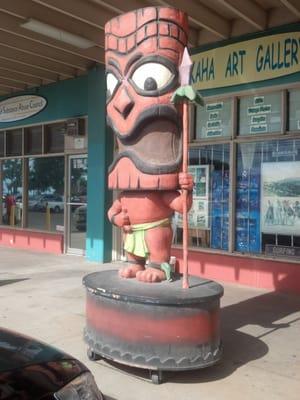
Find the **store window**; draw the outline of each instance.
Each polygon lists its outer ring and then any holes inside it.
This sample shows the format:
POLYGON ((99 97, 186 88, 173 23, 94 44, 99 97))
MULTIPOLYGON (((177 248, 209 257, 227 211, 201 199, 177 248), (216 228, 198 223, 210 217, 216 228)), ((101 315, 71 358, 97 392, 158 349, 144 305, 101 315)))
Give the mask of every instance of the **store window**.
POLYGON ((6 131, 6 156, 15 156, 22 155, 22 129, 14 129, 16 130, 12 130, 6 131))
POLYGON ((63 196, 64 190, 64 157, 53 157, 31 158, 28 161, 28 228, 51 231, 60 231, 64 224, 64 200, 63 196))
POLYGON ((300 90, 298 89, 294 89, 289 91, 289 130, 292 131, 300 131, 300 90))
POLYGON ((42 154, 43 152, 42 148, 43 138, 42 126, 32 126, 34 127, 25 128, 24 131, 24 153, 27 155, 38 154, 42 154))
POLYGON ((258 95, 241 97, 239 101, 239 135, 254 135, 268 133, 277 133, 281 132, 282 116, 282 92, 276 92, 263 95, 258 95))
POLYGON ((3 131, 1 132, 0 133, 0 157, 4 157, 5 153, 5 132, 3 131))
POLYGON ((283 139, 239 144, 237 156, 236 208, 236 242, 235 246, 237 251, 279 256, 300 256, 300 140, 289 140, 283 139))
POLYGON ((221 137, 226 137, 231 136, 232 132, 232 99, 225 100, 211 103, 207 103, 204 107, 196 107, 196 139, 209 139, 221 137))
POLYGON ((22 159, 10 159, 2 162, 2 224, 12 226, 22 226, 22 214, 23 210, 22 193, 22 159))
POLYGON ((65 128, 65 124, 63 123, 55 123, 57 124, 53 124, 45 125, 45 153, 59 153, 64 151, 64 142, 65 128))
MULTIPOLYGON (((229 206, 229 157, 230 153, 229 144, 219 144, 190 149, 190 163, 189 171, 193 175, 195 184, 193 192, 193 206, 188 215, 189 225, 189 245, 192 247, 201 247, 228 250, 229 206)), ((182 218, 180 214, 176 213, 173 220, 174 226, 174 244, 182 244, 182 218)))

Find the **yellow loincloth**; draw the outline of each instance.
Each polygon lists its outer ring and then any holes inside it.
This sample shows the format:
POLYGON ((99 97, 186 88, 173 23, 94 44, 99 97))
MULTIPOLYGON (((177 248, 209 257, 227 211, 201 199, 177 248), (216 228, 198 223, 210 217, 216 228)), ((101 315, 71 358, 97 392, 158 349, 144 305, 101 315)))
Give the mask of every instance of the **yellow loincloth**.
POLYGON ((145 232, 150 229, 157 227, 161 227, 170 226, 170 219, 166 218, 161 220, 153 222, 140 224, 131 225, 132 232, 126 234, 124 246, 124 250, 130 253, 140 257, 145 258, 149 255, 149 251, 145 239, 145 232))

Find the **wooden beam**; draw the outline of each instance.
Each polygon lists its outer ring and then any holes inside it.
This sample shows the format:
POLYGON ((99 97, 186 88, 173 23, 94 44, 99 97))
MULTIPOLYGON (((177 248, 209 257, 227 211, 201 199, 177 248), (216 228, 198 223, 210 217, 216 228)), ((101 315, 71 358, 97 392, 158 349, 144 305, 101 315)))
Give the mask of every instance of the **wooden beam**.
POLYGON ((40 84, 45 84, 55 82, 58 78, 57 74, 45 71, 37 67, 32 65, 28 65, 24 63, 16 62, 15 60, 11 60, 7 58, 0 55, 0 62, 1 68, 9 71, 12 73, 22 74, 30 79, 32 78, 40 80, 40 84))
POLYGON ((151 2, 165 6, 171 6, 175 7, 184 11, 188 14, 190 21, 194 24, 199 27, 204 28, 215 34, 218 38, 225 39, 229 37, 231 29, 230 22, 223 18, 206 7, 199 3, 194 2, 185 0, 155 0, 151 2))
POLYGON ((26 85, 14 82, 8 79, 0 77, 0 85, 6 87, 10 88, 11 89, 20 90, 24 90, 26 89, 26 85))
POLYGON ((20 51, 34 56, 38 56, 62 65, 78 69, 79 70, 86 70, 89 65, 89 61, 69 54, 64 53, 62 50, 54 49, 45 45, 32 41, 22 37, 16 37, 8 32, 2 31, 0 25, 0 44, 20 51))
POLYGON ((242 0, 244 1, 236 0, 216 0, 221 4, 229 9, 236 15, 257 29, 262 30, 266 29, 267 25, 267 12, 256 3, 252 1, 248 0, 242 0))
POLYGON ((121 14, 125 12, 132 11, 141 8, 145 7, 149 7, 149 3, 145 1, 141 0, 128 0, 121 2, 119 1, 121 0, 91 0, 92 2, 112 11, 116 13, 117 14, 121 14))
POLYGON ((62 30, 67 31, 75 35, 84 37, 85 38, 100 46, 103 46, 103 36, 100 35, 101 29, 85 23, 79 20, 58 12, 49 8, 47 8, 35 3, 22 0, 17 0, 11 1, 0 0, 0 11, 25 20, 32 18, 50 25, 62 30))
POLYGON ((27 86, 30 85, 37 85, 37 86, 41 85, 41 80, 37 79, 34 79, 25 75, 19 74, 14 73, 1 67, 1 62, 0 65, 0 78, 3 78, 9 80, 9 81, 23 84, 27 86))
MULTIPOLYGON (((79 56, 84 59, 92 60, 97 62, 102 60, 104 56, 103 48, 96 46, 91 48, 85 49, 80 49, 74 46, 68 44, 48 37, 29 30, 21 27, 21 24, 27 20, 1 12, 0 13, 0 28, 1 30, 12 34, 18 37, 22 37, 37 43, 44 44, 52 48, 60 50, 68 54, 79 56)), ((104 46, 104 33, 101 29, 99 32, 99 41, 102 37, 102 43, 104 46)))
POLYGON ((106 22, 117 15, 109 9, 104 9, 100 7, 94 3, 88 2, 85 0, 44 0, 31 0, 35 3, 47 8, 49 10, 53 10, 64 15, 98 28, 103 28, 106 22))
POLYGON ((300 4, 299 0, 280 0, 283 5, 287 8, 295 15, 299 18, 300 18, 300 4))
POLYGON ((49 60, 43 59, 41 57, 28 54, 24 52, 18 51, 20 50, 10 48, 0 43, 0 58, 4 58, 14 62, 18 62, 26 65, 38 67, 39 69, 56 74, 57 77, 62 76, 62 77, 71 78, 75 77, 77 74, 77 70, 66 66, 58 65, 54 62, 49 60))

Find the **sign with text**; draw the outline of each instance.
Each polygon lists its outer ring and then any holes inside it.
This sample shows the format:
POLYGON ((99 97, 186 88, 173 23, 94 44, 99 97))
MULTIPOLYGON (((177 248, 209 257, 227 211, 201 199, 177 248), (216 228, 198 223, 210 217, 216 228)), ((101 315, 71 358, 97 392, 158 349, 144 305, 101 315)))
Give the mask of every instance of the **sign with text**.
POLYGON ((25 119, 37 114, 45 108, 47 104, 47 101, 44 97, 36 95, 21 95, 6 99, 0 102, 0 123, 13 122, 25 119))
POLYGON ((292 257, 299 258, 300 256, 300 248, 298 247, 293 247, 276 245, 266 244, 265 249, 265 254, 273 256, 292 257))
POLYGON ((280 77, 294 73, 300 72, 300 32, 289 32, 285 33, 275 34, 223 46, 195 54, 191 57, 194 63, 191 76, 191 82, 195 90, 202 90, 230 86, 256 82, 280 77))

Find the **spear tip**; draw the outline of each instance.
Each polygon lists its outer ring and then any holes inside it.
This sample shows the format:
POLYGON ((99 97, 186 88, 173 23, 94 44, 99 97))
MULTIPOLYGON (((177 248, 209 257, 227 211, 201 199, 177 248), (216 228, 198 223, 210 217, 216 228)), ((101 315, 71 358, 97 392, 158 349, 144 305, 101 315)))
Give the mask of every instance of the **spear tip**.
POLYGON ((181 86, 184 86, 189 84, 190 77, 190 73, 193 63, 190 57, 187 47, 185 47, 181 63, 179 67, 180 82, 181 86))

